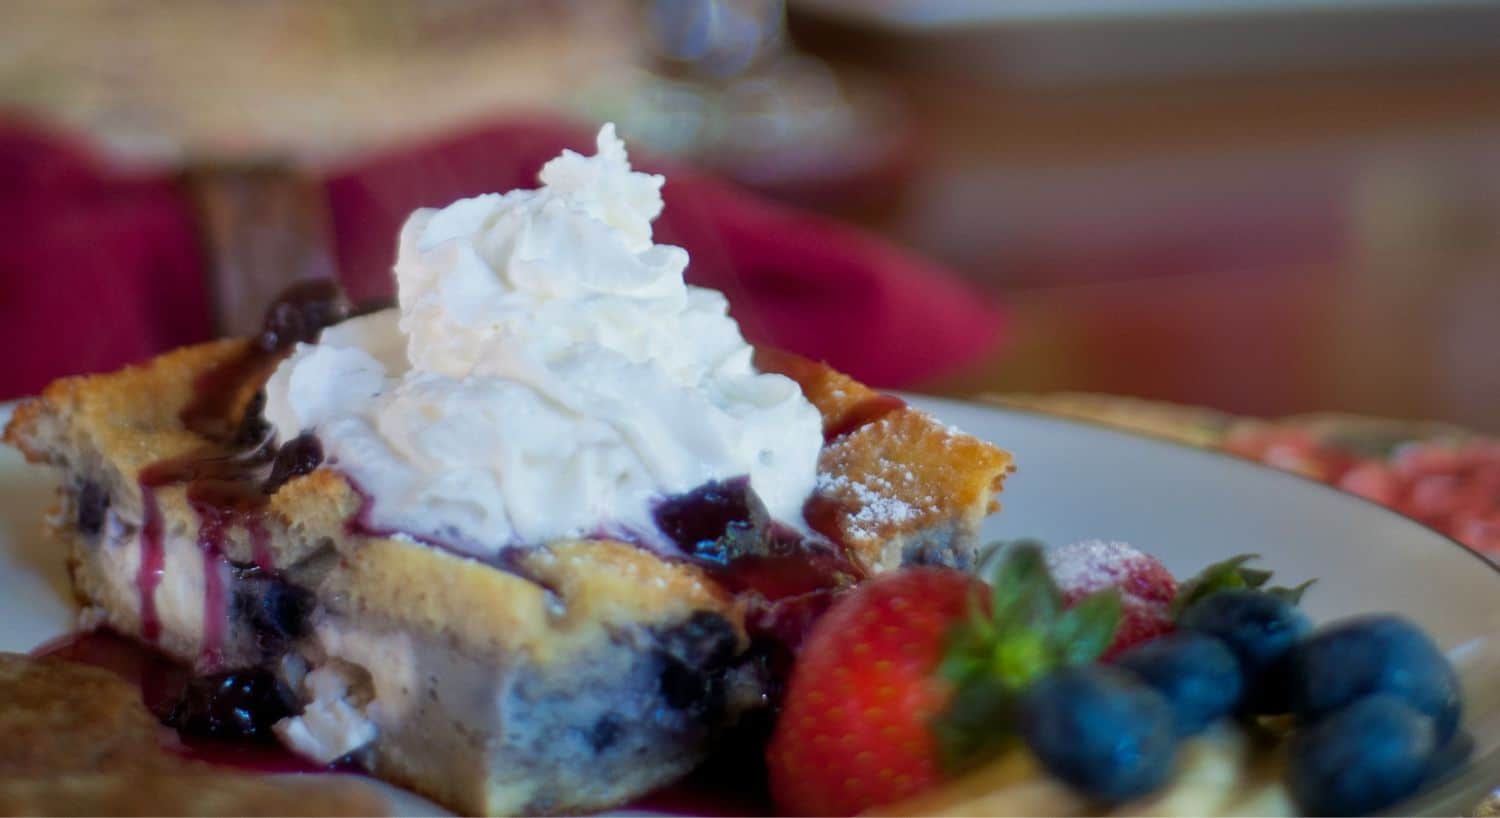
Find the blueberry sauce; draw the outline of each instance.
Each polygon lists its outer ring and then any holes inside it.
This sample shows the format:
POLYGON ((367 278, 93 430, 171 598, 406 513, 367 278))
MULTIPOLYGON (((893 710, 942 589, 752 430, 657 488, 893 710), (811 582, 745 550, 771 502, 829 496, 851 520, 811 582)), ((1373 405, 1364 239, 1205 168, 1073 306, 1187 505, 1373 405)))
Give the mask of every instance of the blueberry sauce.
POLYGON ((323 461, 323 451, 320 441, 311 433, 304 433, 281 445, 272 464, 270 473, 261 488, 264 495, 272 495, 292 478, 310 473, 316 469, 323 461))
POLYGON ((140 597, 140 612, 142 636, 147 642, 155 643, 160 636, 160 624, 155 605, 155 592, 161 580, 164 567, 164 550, 162 544, 162 515, 153 490, 141 481, 142 505, 141 556, 136 578, 137 589, 140 597))
POLYGON ((294 697, 269 670, 262 668, 246 668, 238 670, 195 676, 188 681, 182 693, 162 717, 163 722, 184 734, 216 739, 270 742, 276 740, 271 726, 294 713, 294 697))
POLYGON ((201 661, 208 668, 218 667, 228 610, 225 551, 233 528, 247 531, 256 564, 269 571, 272 567, 268 533, 262 520, 271 493, 292 477, 310 472, 322 461, 321 445, 308 435, 300 436, 278 453, 269 444, 270 429, 262 416, 265 397, 263 386, 278 364, 297 342, 313 341, 324 327, 348 317, 351 310, 335 282, 313 280, 291 287, 269 308, 262 332, 238 354, 200 376, 194 383, 194 396, 179 415, 184 427, 208 441, 203 447, 185 455, 154 463, 141 471, 138 480, 142 495, 141 562, 135 579, 141 603, 142 636, 152 644, 159 638, 161 626, 154 599, 164 569, 163 519, 155 491, 167 485, 185 485, 187 501, 200 519, 197 543, 205 558, 204 633, 201 661))
MULTIPOLYGON (((58 658, 98 667, 113 672, 137 688, 147 709, 165 719, 177 710, 187 717, 190 711, 183 703, 193 678, 192 669, 146 646, 108 630, 98 630, 72 635, 43 645, 32 651, 33 656, 58 658)), ((232 740, 179 730, 165 733, 171 738, 162 747, 187 759, 254 772, 273 773, 354 772, 354 768, 346 763, 323 768, 302 759, 274 742, 244 740, 243 736, 232 740)), ((197 701, 220 713, 233 712, 236 702, 244 712, 239 724, 263 725, 269 723, 271 712, 255 713, 247 709, 253 697, 245 696, 215 704, 200 696, 197 701)), ((226 685, 228 692, 244 691, 245 685, 226 685)), ((251 692, 266 689, 251 686, 251 692)))
POLYGON ((224 552, 232 526, 257 524, 267 500, 258 487, 266 466, 264 454, 258 451, 239 454, 223 454, 223 449, 211 446, 184 456, 160 461, 141 470, 138 479, 142 494, 143 518, 141 534, 141 560, 136 579, 141 601, 142 636, 153 644, 160 636, 160 623, 155 606, 155 593, 164 569, 163 519, 156 491, 162 486, 185 484, 187 502, 201 519, 196 543, 205 556, 204 635, 202 648, 204 665, 211 667, 218 665, 225 623, 224 552))
POLYGON ((727 590, 740 596, 746 601, 746 625, 753 639, 769 641, 794 652, 811 626, 840 593, 863 578, 864 572, 848 556, 831 525, 813 529, 824 536, 807 537, 773 520, 745 477, 707 483, 688 493, 664 499, 654 511, 658 527, 680 548, 685 560, 696 565, 727 590))
MULTIPOLYGON (((253 434, 264 398, 259 391, 284 356, 299 342, 313 342, 321 330, 348 317, 352 309, 335 281, 313 280, 294 285, 280 295, 268 309, 261 333, 241 353, 201 375, 194 383, 194 397, 180 415, 186 428, 212 440, 233 444, 244 430, 253 434), (258 394, 249 398, 251 412, 241 409, 247 390, 258 394)), ((267 430, 261 426, 262 435, 246 443, 257 444, 267 430)))
POLYGON ((745 476, 723 481, 711 481, 685 494, 666 498, 653 511, 658 526, 684 554, 732 592, 754 594, 770 602, 848 586, 862 577, 862 573, 837 544, 807 537, 773 520, 745 476))
POLYGON ((203 632, 199 663, 205 669, 216 672, 224 665, 223 646, 228 623, 228 614, 226 592, 228 565, 224 559, 210 559, 206 557, 204 561, 204 585, 203 632))

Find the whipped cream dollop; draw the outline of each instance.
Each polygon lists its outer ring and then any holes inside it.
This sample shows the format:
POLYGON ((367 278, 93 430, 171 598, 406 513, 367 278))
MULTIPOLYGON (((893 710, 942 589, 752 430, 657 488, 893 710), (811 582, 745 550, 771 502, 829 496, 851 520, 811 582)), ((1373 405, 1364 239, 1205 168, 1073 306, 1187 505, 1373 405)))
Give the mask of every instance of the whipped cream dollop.
POLYGON ((755 371, 748 346, 719 292, 683 283, 688 254, 678 247, 653 243, 651 222, 662 212, 661 176, 634 172, 611 124, 598 133, 596 156, 565 151, 542 168, 540 189, 485 195, 414 213, 403 226, 395 269, 400 307, 356 318, 325 329, 316 344, 300 344, 268 381, 265 415, 282 442, 308 431, 320 438, 327 462, 347 475, 368 498, 364 522, 373 529, 407 533, 477 555, 561 538, 614 535, 668 548, 651 515, 656 501, 712 481, 747 475, 772 516, 801 528, 803 503, 813 490, 821 436, 821 417, 790 378, 755 371))

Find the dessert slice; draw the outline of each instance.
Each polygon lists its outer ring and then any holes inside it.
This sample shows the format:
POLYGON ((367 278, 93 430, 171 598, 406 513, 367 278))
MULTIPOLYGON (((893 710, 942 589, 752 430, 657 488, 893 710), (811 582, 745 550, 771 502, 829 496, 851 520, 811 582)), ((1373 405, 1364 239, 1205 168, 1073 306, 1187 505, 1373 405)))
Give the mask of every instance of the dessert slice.
POLYGON ((212 731, 273 733, 291 748, 322 763, 344 757, 465 813, 572 813, 614 806, 678 778, 704 758, 715 737, 749 712, 771 707, 786 653, 833 596, 873 574, 904 563, 968 564, 1010 456, 813 362, 766 352, 757 368, 718 295, 681 284, 685 253, 649 242, 661 179, 633 173, 608 129, 595 158, 566 154, 543 171, 544 189, 475 199, 413 216, 396 266, 401 308, 357 314, 331 288, 305 285, 273 308, 261 337, 197 345, 115 373, 61 380, 18 408, 5 436, 31 459, 63 467, 58 506, 48 520, 89 617, 194 664, 210 689, 227 674, 260 691, 248 719, 226 726, 184 704, 171 715, 176 724, 212 731))
MULTIPOLYGON (((362 497, 336 469, 317 460, 316 446, 295 440, 270 453, 244 453, 187 427, 183 412, 203 402, 195 388, 263 353, 245 340, 182 349, 119 373, 62 380, 19 408, 6 436, 33 460, 65 469, 48 528, 67 556, 77 592, 94 620, 152 643, 209 674, 269 666, 283 675, 305 701, 305 712, 283 731, 288 742, 323 761, 354 752, 376 773, 467 812, 557 812, 604 808, 671 780, 701 759, 713 731, 764 700, 767 682, 751 653, 747 617, 818 597, 903 560, 966 564, 1009 461, 1002 453, 908 408, 825 445, 820 460, 820 485, 862 488, 816 495, 809 505, 825 509, 827 531, 858 533, 843 546, 805 541, 775 552, 763 529, 743 553, 705 556, 750 514, 725 513, 709 498, 684 503, 718 533, 691 544, 702 548, 671 559, 631 543, 605 539, 556 541, 496 563, 397 536, 381 536, 358 529, 362 497), (942 497, 951 484, 916 474, 962 477, 986 489, 966 504, 937 502, 921 517, 877 511, 925 496, 942 497), (910 455, 927 458, 909 480, 890 482, 874 464, 898 463, 910 455)), ((253 413, 235 427, 255 428, 253 413)))

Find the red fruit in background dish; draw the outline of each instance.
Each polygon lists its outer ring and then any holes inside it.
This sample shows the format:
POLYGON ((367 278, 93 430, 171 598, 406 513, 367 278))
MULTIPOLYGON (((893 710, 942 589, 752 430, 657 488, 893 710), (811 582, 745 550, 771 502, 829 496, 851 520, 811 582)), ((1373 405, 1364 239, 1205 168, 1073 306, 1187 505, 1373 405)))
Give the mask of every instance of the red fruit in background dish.
MULTIPOLYGON (((1495 558, 1500 556, 1500 442, 1478 441, 1459 445, 1443 442, 1408 444, 1397 450, 1389 465, 1389 476, 1397 484, 1387 497, 1372 497, 1457 539, 1469 547, 1495 558)), ((1367 496, 1360 485, 1346 486, 1367 496)))
POLYGON ((1325 482, 1337 481, 1356 461, 1354 457, 1320 442, 1308 431, 1294 428, 1265 427, 1235 430, 1223 444, 1224 449, 1237 455, 1325 482))
POLYGON ((1380 504, 1390 506, 1396 504, 1403 494, 1403 482, 1386 464, 1370 461, 1357 465, 1344 474, 1336 484, 1340 488, 1380 504))
POLYGON ((791 676, 783 710, 767 754, 772 795, 783 811, 801 815, 848 815, 911 795, 941 780, 940 752, 931 726, 949 702, 953 686, 937 674, 950 629, 988 596, 988 588, 975 577, 948 569, 920 568, 889 574, 867 582, 846 596, 819 621, 804 644, 791 676))
POLYGON ((1056 548, 1046 554, 1047 565, 1067 604, 1071 605, 1088 595, 1112 588, 1117 589, 1121 594, 1122 618, 1114 640, 1104 653, 1106 660, 1131 647, 1170 632, 1175 628, 1171 608, 1178 591, 1177 581, 1159 560, 1124 543, 1091 540, 1056 548))

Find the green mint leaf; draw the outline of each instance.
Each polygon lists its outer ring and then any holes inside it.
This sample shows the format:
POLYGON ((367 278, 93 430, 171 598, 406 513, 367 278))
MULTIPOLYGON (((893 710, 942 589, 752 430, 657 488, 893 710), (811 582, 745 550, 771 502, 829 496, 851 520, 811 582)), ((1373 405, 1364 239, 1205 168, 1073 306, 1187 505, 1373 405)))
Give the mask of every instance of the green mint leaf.
POLYGON ((1314 578, 1293 587, 1274 587, 1266 589, 1266 593, 1288 602, 1293 605, 1299 605, 1305 593, 1318 579, 1314 578))
POLYGON ((985 613, 981 604, 976 600, 972 605, 969 617, 955 625, 948 633, 945 651, 938 668, 939 675, 957 684, 962 684, 975 677, 988 673, 991 649, 1000 636, 996 622, 985 613))
POLYGON ((1050 621, 1062 608, 1062 596, 1048 569, 1042 548, 1034 543, 1025 541, 1012 544, 1000 557, 1001 561, 994 574, 992 615, 995 621, 1007 623, 1039 623, 1050 621))
POLYGON ((1238 588, 1261 589, 1266 593, 1285 600, 1294 605, 1299 604, 1303 595, 1315 580, 1310 580, 1294 587, 1265 587, 1272 577, 1272 572, 1245 566, 1247 562, 1256 559, 1259 555, 1248 554, 1236 556, 1224 561, 1210 565, 1196 576, 1182 583, 1171 607, 1174 619, 1193 604, 1214 593, 1224 590, 1238 588))
POLYGON ((1122 615, 1121 593, 1117 589, 1111 588, 1086 596, 1061 615, 1052 631, 1053 643, 1061 665, 1078 665, 1091 663, 1099 658, 1114 640, 1122 615))
POLYGON ((1239 578, 1244 587, 1255 589, 1260 587, 1270 580, 1273 575, 1272 571, 1268 571, 1245 567, 1240 567, 1238 570, 1239 578))
POLYGON ((1020 689, 1025 687, 1046 671, 1051 663, 1051 644, 1042 628, 1022 627, 1013 630, 995 643, 991 652, 990 671, 992 676, 1008 689, 1020 689))
POLYGON ((941 763, 948 772, 957 773, 973 767, 1002 750, 1013 738, 1013 713, 1016 694, 994 680, 981 677, 957 687, 947 708, 933 723, 932 728, 939 747, 941 763))
POLYGON ((1242 554, 1208 566, 1197 575, 1181 584, 1172 606, 1172 613, 1175 618, 1194 603, 1216 592, 1235 588, 1258 587, 1270 579, 1270 572, 1245 568, 1245 563, 1258 558, 1256 554, 1242 554))
POLYGON ((1014 540, 996 540, 982 546, 978 549, 973 563, 976 568, 976 573, 983 577, 994 576, 997 560, 1010 549, 1024 546, 1037 548, 1045 552, 1047 545, 1042 541, 1035 538, 1019 538, 1014 540))

